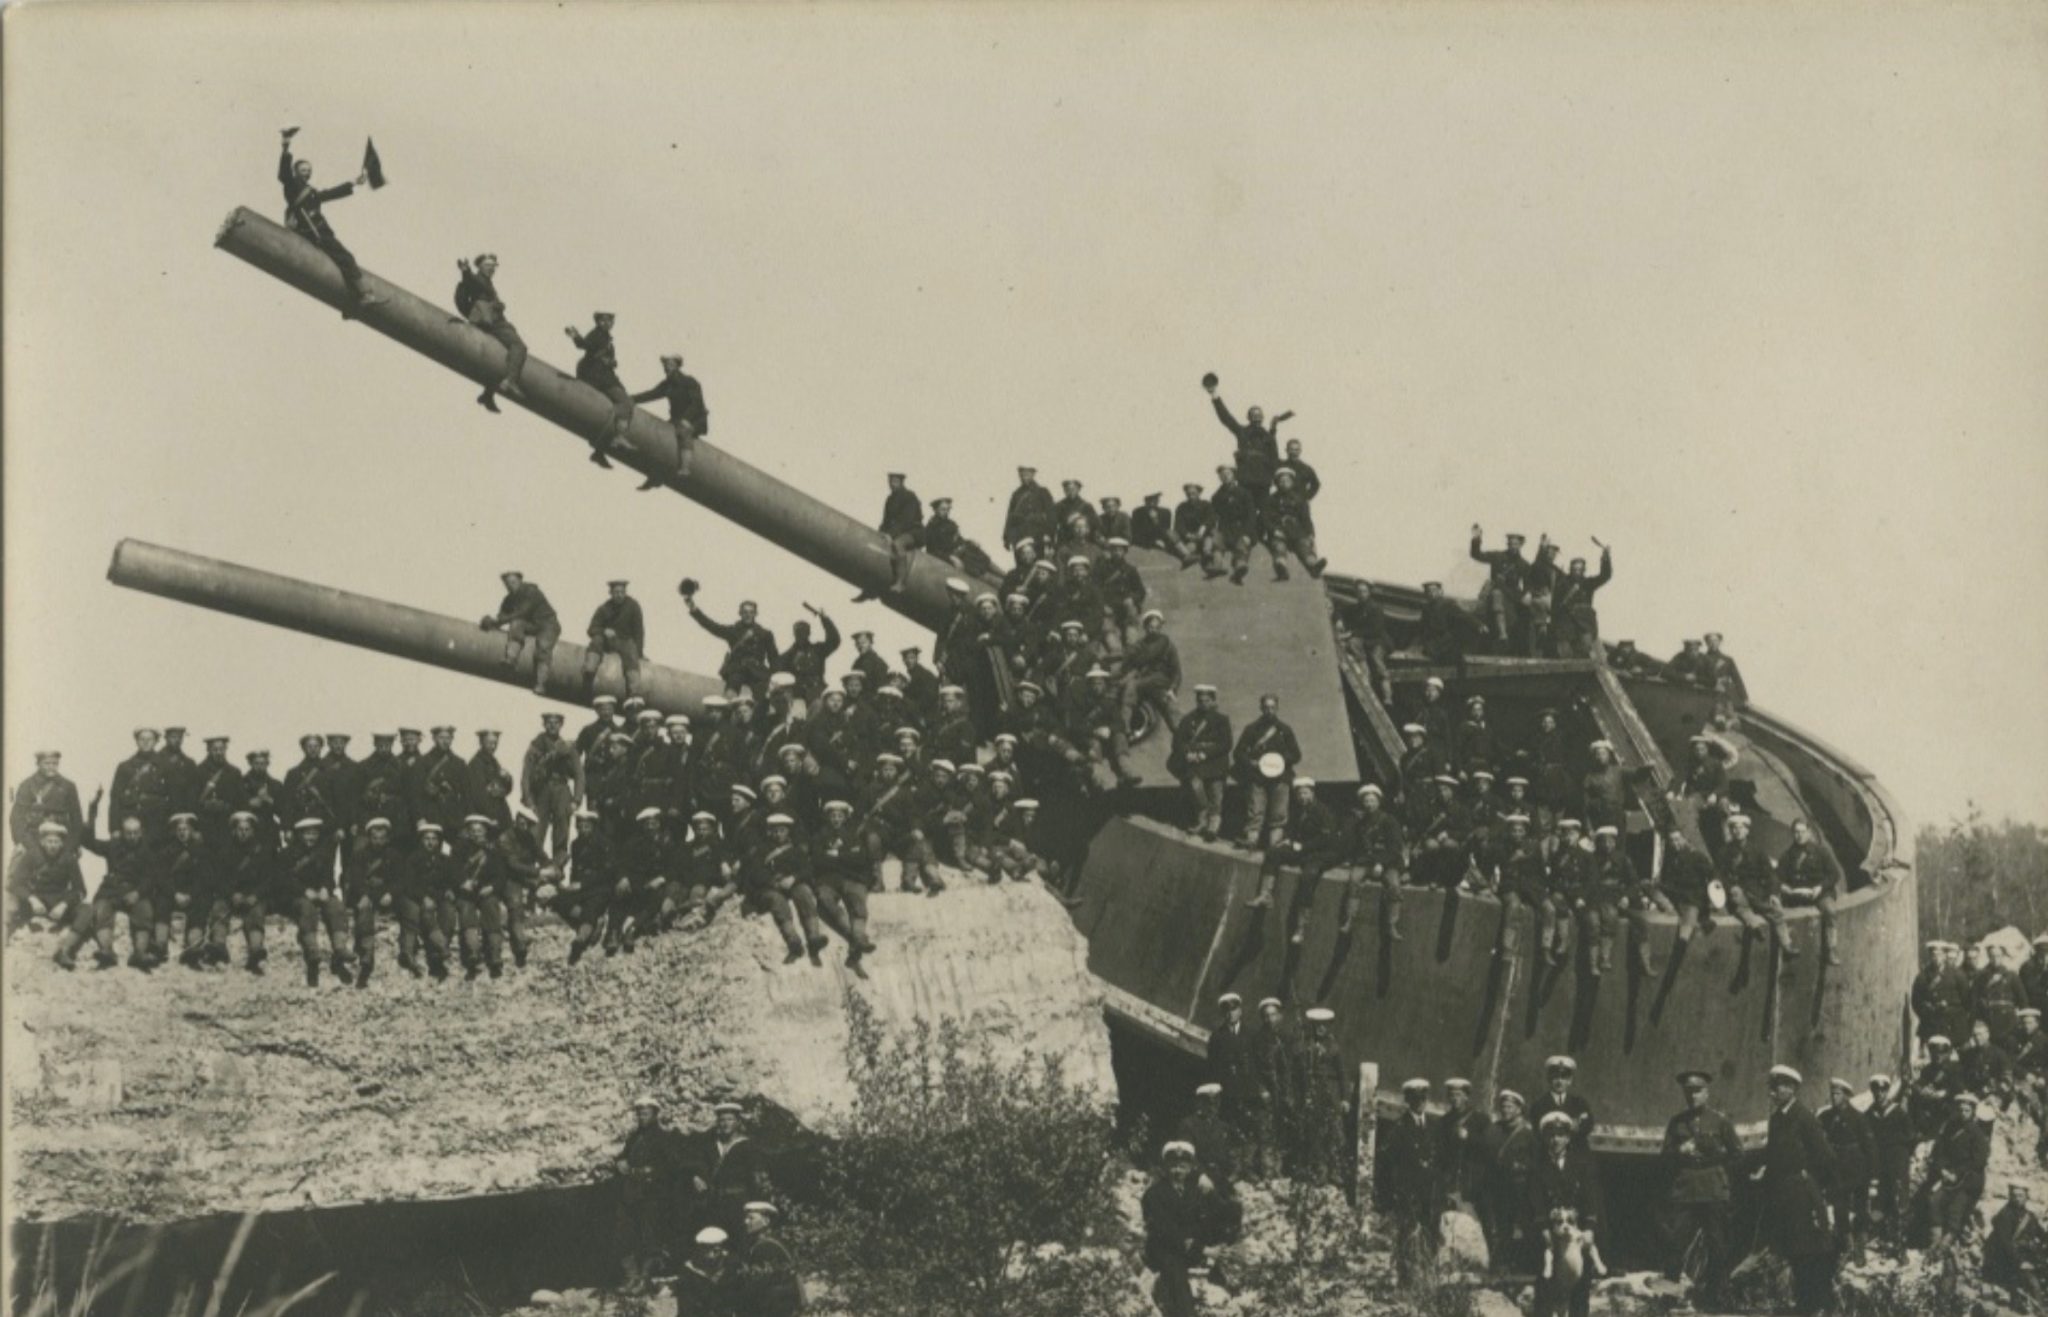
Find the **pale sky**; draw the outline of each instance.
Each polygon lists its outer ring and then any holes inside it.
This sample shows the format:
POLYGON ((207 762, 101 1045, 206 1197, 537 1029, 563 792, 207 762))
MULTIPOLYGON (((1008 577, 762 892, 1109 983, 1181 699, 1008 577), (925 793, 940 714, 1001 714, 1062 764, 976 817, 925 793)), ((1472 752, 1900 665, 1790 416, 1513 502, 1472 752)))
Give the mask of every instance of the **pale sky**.
POLYGON ((1756 698, 1871 766, 1917 820, 1939 822, 1973 798, 1993 813, 2048 817, 2048 13, 2039 4, 786 6, 77 4, 12 7, 5 40, 6 777, 52 742, 89 796, 141 724, 179 723, 293 760, 296 733, 448 722, 529 738, 541 707, 522 693, 115 589, 103 577, 113 543, 130 535, 466 617, 495 607, 499 569, 525 568, 579 634, 608 576, 633 578, 657 660, 709 673, 719 648, 684 619, 673 582, 695 575, 714 614, 751 594, 783 637, 802 599, 907 644, 908 626, 692 504, 587 465, 580 445, 524 413, 483 414, 465 383, 211 248, 215 227, 237 203, 277 215, 276 130, 291 122, 324 183, 349 177, 373 134, 392 185, 329 210, 367 268, 445 303, 458 255, 496 250, 511 316, 542 358, 573 362, 559 327, 613 309, 629 385, 652 383, 661 351, 681 350, 709 393, 714 441, 866 520, 880 512, 884 470, 900 467, 990 545, 1019 459, 1129 501, 1207 474, 1229 447, 1196 382, 1214 368, 1231 403, 1288 409, 1326 483, 1317 518, 1339 569, 1470 592, 1469 524, 1617 546, 1603 629, 1662 655, 1705 629, 1725 630, 1756 698))

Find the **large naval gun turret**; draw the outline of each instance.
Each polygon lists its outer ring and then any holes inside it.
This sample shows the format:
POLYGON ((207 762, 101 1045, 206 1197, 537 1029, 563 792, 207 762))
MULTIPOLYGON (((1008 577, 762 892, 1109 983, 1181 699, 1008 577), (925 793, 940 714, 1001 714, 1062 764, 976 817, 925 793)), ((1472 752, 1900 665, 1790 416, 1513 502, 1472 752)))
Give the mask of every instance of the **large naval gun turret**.
MULTIPOLYGON (((1818 956, 1814 911, 1790 912, 1793 939, 1810 953, 1793 961, 1728 922, 1675 956, 1673 918, 1651 917, 1655 977, 1624 968, 1603 977, 1540 957, 1528 910, 1436 889, 1410 889, 1401 941, 1361 920, 1351 936, 1322 919, 1296 944, 1284 922, 1301 876, 1286 874, 1273 908, 1252 907, 1259 857, 1193 836, 1168 773, 1164 728, 1135 726, 1132 762, 1146 783, 1097 805, 1061 810, 1078 871, 1073 915, 1114 1018, 1169 1046, 1200 1054, 1223 992, 1333 1007, 1345 1056, 1376 1063, 1387 1078, 1465 1076, 1482 1088, 1537 1086, 1547 1055, 1574 1054, 1582 1090, 1596 1095, 1595 1147, 1612 1152, 1654 1151, 1673 1102, 1672 1075, 1688 1068, 1709 1070, 1746 1139, 1762 1138, 1767 1070, 1788 1063, 1811 1077, 1892 1072, 1902 1060, 1917 928, 1910 831, 1885 789, 1853 760, 1778 716, 1742 703, 1716 732, 1740 753, 1729 776, 1774 854, 1802 819, 1835 851, 1849 882, 1837 913, 1841 963, 1818 956)), ((1339 800, 1363 781, 1391 781, 1402 749, 1394 717, 1361 663, 1340 644, 1331 617, 1363 579, 1338 574, 1218 587, 1161 554, 1132 551, 1155 604, 1167 614, 1189 680, 1214 683, 1237 726, 1254 716, 1259 693, 1274 691, 1302 742, 1302 769, 1339 800)), ((1610 741, 1647 802, 1669 788, 1691 738, 1715 720, 1715 694, 1688 684, 1618 673, 1603 659, 1470 658, 1442 667, 1397 648, 1390 676, 1397 707, 1433 675, 1487 699, 1495 727, 1512 740, 1546 709, 1566 710, 1575 730, 1610 741)), ((701 440, 689 476, 675 480, 671 428, 636 410, 614 458, 865 591, 888 584, 890 550, 878 532, 701 440)), ((241 593, 176 586, 179 563, 139 546, 123 546, 115 581, 272 623, 451 667, 426 646, 335 626, 336 605, 316 594, 269 591, 261 608, 241 593)), ((459 317, 365 272, 365 285, 387 300, 354 312, 364 324, 482 386, 502 378, 502 348, 459 317)), ((216 237, 222 249, 333 308, 344 303, 340 275, 319 249, 251 211, 238 209, 216 237)), ((524 368, 520 405, 584 443, 607 428, 611 405, 595 390, 535 357, 524 368)), ((883 603, 924 626, 940 626, 950 608, 944 582, 962 569, 920 553, 904 590, 880 595, 883 603)), ((1422 602, 1418 590, 1374 580, 1399 646, 1413 639, 1422 602)), ((1626 840, 1641 865, 1656 866, 1662 853, 1653 811, 1633 810, 1626 840)), ((683 708, 705 688, 681 677, 655 699, 683 708)), ((1333 887, 1350 879, 1342 868, 1319 879, 1333 887)))

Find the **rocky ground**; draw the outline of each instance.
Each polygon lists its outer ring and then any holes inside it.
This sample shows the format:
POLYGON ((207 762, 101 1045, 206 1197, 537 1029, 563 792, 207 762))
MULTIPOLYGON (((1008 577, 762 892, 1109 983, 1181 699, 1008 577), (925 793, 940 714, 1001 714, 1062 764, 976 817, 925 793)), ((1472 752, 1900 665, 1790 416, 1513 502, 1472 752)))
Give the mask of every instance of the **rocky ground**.
POLYGON ((767 919, 726 912, 710 925, 642 943, 636 955, 566 964, 567 929, 545 920, 528 967, 497 982, 431 984, 396 971, 388 943, 370 987, 304 987, 295 946, 273 920, 273 959, 264 978, 240 970, 60 971, 48 961, 47 935, 19 934, 5 953, 10 1208, 18 1221, 52 1221, 83 1214, 154 1223, 219 1212, 458 1197, 585 1181, 614 1151, 631 1097, 650 1088, 664 1097, 677 1124, 707 1120, 710 1103, 733 1098, 813 1126, 851 1098, 843 1062, 845 994, 863 993, 886 1023, 961 1018, 978 1030, 1059 1055, 1109 1103, 1115 1097, 1099 993, 1086 968, 1086 948, 1059 902, 1037 884, 958 884, 938 898, 892 894, 875 898, 868 979, 850 976, 836 944, 821 967, 782 964, 782 947, 767 919))

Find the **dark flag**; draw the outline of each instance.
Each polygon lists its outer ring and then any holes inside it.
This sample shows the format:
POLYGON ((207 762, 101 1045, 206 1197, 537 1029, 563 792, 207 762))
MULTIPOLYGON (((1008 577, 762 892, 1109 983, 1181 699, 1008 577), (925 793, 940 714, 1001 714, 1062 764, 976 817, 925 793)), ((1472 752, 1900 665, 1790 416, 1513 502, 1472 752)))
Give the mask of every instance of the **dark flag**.
POLYGON ((363 171, 367 177, 369 185, 372 189, 378 189, 384 186, 386 182, 380 158, 374 144, 374 139, 366 139, 366 147, 363 165, 363 171))

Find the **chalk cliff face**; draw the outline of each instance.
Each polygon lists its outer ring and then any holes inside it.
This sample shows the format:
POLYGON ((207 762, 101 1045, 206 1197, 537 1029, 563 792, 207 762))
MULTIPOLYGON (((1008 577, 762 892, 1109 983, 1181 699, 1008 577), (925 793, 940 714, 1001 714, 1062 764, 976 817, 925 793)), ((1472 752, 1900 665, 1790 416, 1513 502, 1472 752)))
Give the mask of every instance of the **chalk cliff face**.
POLYGON ((20 1220, 51 1220, 88 1212, 153 1222, 217 1212, 456 1197, 585 1180, 615 1152, 634 1094, 658 1093, 678 1126, 708 1122, 710 1103, 730 1098, 818 1129, 852 1102, 844 1061, 846 994, 861 993, 888 1024, 957 1019, 1000 1043, 1063 1056, 1071 1076, 1114 1098, 1099 989, 1086 970, 1086 947, 1061 906, 1037 884, 956 885, 938 898, 890 894, 872 901, 874 954, 864 982, 847 973, 836 943, 822 968, 782 964, 782 946, 767 921, 725 911, 711 926, 642 943, 635 955, 565 964, 566 931, 550 922, 538 930, 530 967, 498 982, 434 984, 395 971, 388 932, 369 988, 304 987, 293 941, 275 936, 269 974, 56 970, 42 936, 22 935, 6 948, 10 1198, 20 1220))

